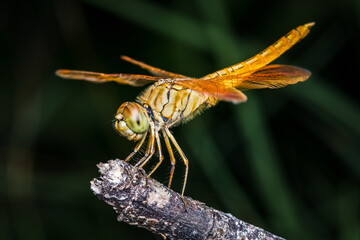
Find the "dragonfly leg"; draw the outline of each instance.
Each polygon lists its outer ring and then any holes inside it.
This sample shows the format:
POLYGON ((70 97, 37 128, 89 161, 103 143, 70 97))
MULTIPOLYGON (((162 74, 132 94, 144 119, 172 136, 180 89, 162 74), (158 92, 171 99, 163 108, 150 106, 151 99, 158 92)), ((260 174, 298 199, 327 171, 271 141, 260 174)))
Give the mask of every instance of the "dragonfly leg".
POLYGON ((184 198, 184 193, 187 180, 189 164, 188 166, 188 160, 187 158, 178 144, 176 140, 170 132, 169 129, 165 128, 166 133, 167 135, 170 139, 179 153, 181 157, 183 160, 185 167, 185 173, 183 185, 181 195, 182 200, 185 206, 185 210, 187 208, 186 205, 184 198))
POLYGON ((150 130, 150 134, 147 148, 145 154, 139 161, 135 166, 136 167, 139 169, 143 168, 143 167, 150 159, 153 156, 154 152, 154 130, 152 127, 150 130))
POLYGON ((175 168, 176 161, 174 155, 169 139, 165 131, 163 130, 162 129, 162 134, 163 134, 166 146, 169 153, 171 165, 170 175, 168 184, 168 188, 170 188, 172 183, 173 176, 175 168))
POLYGON ((138 143, 131 154, 129 154, 127 158, 126 157, 125 162, 128 162, 133 156, 133 155, 137 153, 143 144, 146 138, 147 134, 147 131, 145 134, 138 143))
POLYGON ((157 169, 161 164, 164 158, 161 147, 161 144, 158 132, 155 132, 155 136, 157 147, 158 145, 159 158, 159 162, 157 164, 151 171, 147 176, 146 179, 146 183, 147 183, 149 178, 157 169))

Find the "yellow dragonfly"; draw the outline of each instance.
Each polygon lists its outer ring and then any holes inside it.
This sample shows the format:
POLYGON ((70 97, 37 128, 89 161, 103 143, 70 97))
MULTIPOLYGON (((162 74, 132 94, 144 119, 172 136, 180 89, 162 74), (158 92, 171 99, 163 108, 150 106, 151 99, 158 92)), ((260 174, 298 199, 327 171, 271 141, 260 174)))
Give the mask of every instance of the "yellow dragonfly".
POLYGON ((179 153, 185 165, 185 174, 181 194, 183 200, 188 173, 188 160, 169 129, 184 122, 188 121, 205 109, 214 106, 219 100, 237 103, 245 102, 247 98, 243 91, 251 89, 279 88, 307 80, 312 74, 308 71, 298 67, 286 65, 268 65, 306 36, 315 23, 311 22, 298 27, 292 30, 273 44, 258 54, 242 62, 207 75, 201 78, 194 78, 166 71, 149 65, 126 56, 122 56, 122 59, 145 69, 155 76, 128 74, 108 74, 84 71, 70 70, 59 70, 55 73, 62 78, 85 80, 96 83, 113 82, 139 87, 150 83, 154 83, 149 87, 137 98, 137 102, 126 102, 120 105, 115 116, 114 127, 120 134, 133 141, 139 141, 133 151, 124 161, 128 161, 137 153, 148 137, 147 145, 145 153, 135 166, 139 169, 143 168, 153 155, 156 148, 159 154, 159 161, 147 176, 147 180, 161 164, 164 158, 159 135, 162 134, 170 157, 171 168, 168 186, 170 188, 172 182, 176 160, 172 149, 173 145, 179 153))

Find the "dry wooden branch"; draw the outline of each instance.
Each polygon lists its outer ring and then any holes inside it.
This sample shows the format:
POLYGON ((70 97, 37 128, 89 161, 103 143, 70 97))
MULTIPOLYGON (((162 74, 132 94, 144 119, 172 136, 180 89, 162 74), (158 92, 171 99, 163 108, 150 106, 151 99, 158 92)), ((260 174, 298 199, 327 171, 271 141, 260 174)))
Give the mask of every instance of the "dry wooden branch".
POLYGON ((98 164, 99 170, 101 177, 91 181, 91 188, 96 196, 113 207, 115 211, 119 214, 118 220, 147 229, 154 233, 161 235, 165 239, 239 239, 243 240, 268 239, 283 239, 264 230, 242 221, 229 214, 221 212, 212 208, 206 206, 205 204, 187 197, 185 199, 187 206, 187 211, 185 210, 184 205, 179 194, 164 186, 155 180, 150 178, 146 186, 146 176, 143 171, 139 171, 131 165, 121 160, 111 160, 107 163, 102 163, 98 164))

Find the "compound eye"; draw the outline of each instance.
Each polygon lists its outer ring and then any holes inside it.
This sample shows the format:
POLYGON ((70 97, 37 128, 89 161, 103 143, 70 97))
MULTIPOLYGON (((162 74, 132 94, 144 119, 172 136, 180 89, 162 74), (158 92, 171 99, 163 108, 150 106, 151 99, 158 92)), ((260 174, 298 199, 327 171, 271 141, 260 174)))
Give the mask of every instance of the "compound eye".
POLYGON ((124 120, 129 129, 133 131, 135 133, 142 133, 146 132, 149 128, 149 123, 148 118, 146 114, 143 110, 141 106, 136 103, 130 103, 124 107, 122 114, 124 120))

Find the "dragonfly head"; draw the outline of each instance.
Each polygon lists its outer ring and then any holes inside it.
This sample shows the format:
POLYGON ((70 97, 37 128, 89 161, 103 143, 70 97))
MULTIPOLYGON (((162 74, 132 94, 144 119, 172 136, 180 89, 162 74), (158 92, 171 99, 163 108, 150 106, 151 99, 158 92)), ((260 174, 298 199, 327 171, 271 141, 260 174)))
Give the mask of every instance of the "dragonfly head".
POLYGON ((117 131, 122 135, 131 140, 137 141, 142 138, 149 128, 149 123, 148 116, 145 109, 140 105, 136 103, 132 102, 125 102, 119 107, 115 116, 115 121, 114 126, 117 131))

